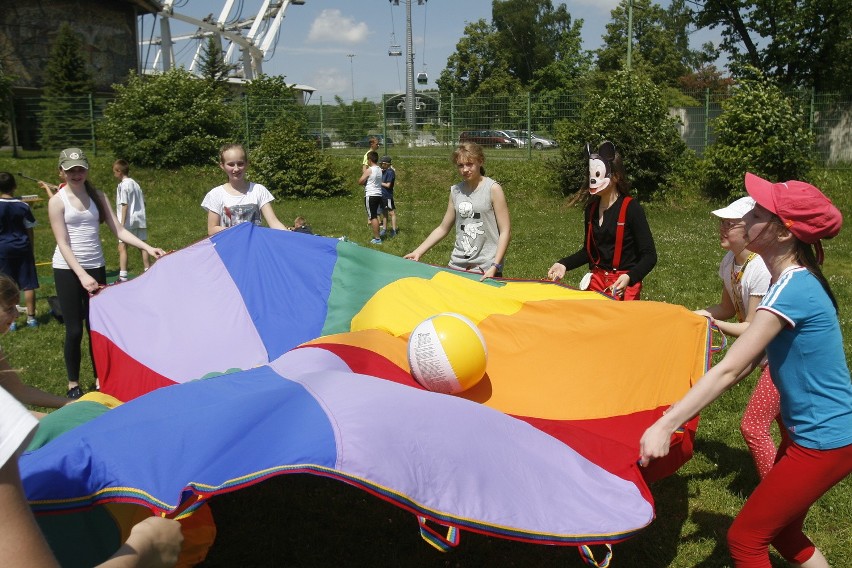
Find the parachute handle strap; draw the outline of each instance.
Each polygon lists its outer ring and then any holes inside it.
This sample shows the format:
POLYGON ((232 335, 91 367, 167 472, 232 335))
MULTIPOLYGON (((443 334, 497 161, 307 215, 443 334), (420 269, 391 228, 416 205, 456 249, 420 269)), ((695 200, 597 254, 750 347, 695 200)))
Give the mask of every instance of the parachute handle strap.
POLYGON ((613 556, 611 545, 606 544, 606 553, 603 559, 599 562, 595 559, 594 554, 589 546, 585 545, 578 546, 578 552, 583 560, 587 565, 599 568, 609 568, 613 556))
POLYGON ((448 529, 445 536, 429 526, 425 517, 418 515, 417 518, 421 536, 425 541, 438 550, 442 552, 447 552, 459 544, 460 536, 460 532, 457 527, 439 523, 435 523, 448 529))
POLYGON ((727 347, 727 337, 719 328, 715 323, 711 323, 710 326, 711 341, 710 342, 710 349, 711 353, 717 353, 723 350, 727 347), (717 334, 721 339, 721 345, 714 345, 714 339, 717 334))

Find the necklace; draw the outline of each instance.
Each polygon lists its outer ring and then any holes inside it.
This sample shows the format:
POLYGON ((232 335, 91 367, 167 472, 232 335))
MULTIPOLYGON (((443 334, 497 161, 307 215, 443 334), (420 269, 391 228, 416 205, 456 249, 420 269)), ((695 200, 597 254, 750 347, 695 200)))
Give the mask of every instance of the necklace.
POLYGON ((731 268, 731 276, 732 294, 737 318, 740 322, 745 321, 744 308, 744 301, 742 297, 742 291, 739 284, 744 274, 745 269, 748 264, 756 255, 756 253, 752 252, 739 269, 735 271, 736 266, 734 261, 732 261, 731 268))

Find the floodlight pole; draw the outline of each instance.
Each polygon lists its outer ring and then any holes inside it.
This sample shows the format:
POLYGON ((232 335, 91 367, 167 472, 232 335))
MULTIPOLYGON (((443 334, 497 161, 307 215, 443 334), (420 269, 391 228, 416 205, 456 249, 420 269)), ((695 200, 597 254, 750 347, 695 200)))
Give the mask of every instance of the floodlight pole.
POLYGON ((354 82, 354 70, 353 59, 357 54, 348 54, 347 56, 350 60, 350 64, 351 86, 351 92, 353 108, 354 108, 355 95, 354 82))
POLYGON ((632 51, 633 29, 633 0, 628 0, 628 36, 627 51, 626 68, 628 72, 631 71, 632 65, 632 51))
POLYGON ((411 5, 413 0, 406 0, 406 103, 406 115, 409 125, 409 139, 408 143, 409 147, 414 147, 414 142, 416 135, 416 99, 414 83, 414 57, 413 46, 411 5))

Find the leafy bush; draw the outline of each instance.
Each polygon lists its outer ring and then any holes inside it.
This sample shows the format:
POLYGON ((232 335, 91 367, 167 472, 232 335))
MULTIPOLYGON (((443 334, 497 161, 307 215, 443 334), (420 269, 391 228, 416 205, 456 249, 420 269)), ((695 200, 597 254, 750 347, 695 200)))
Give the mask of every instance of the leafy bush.
POLYGON ((638 72, 619 71, 609 75, 606 89, 590 92, 584 101, 577 121, 564 121, 557 124, 557 137, 561 146, 560 156, 555 165, 560 173, 560 190, 568 196, 584 186, 589 164, 582 157, 587 141, 595 150, 604 139, 613 142, 623 157, 627 174, 633 186, 633 194, 643 200, 664 197, 670 186, 675 166, 687 150, 679 134, 677 119, 669 114, 660 90, 648 77, 638 72))
POLYGON ((199 79, 183 69, 173 69, 162 74, 153 76, 131 76, 126 85, 116 85, 116 99, 106 107, 101 125, 101 137, 115 154, 137 165, 168 168, 189 165, 208 164, 217 157, 219 148, 223 143, 234 140, 237 121, 233 109, 221 98, 221 92, 205 81, 199 79))
POLYGON ((284 115, 295 113, 300 114, 304 112, 304 107, 296 103, 296 92, 287 84, 282 76, 275 76, 261 75, 246 84, 243 102, 243 111, 245 115, 245 122, 248 129, 245 139, 247 145, 252 146, 262 135, 268 129, 269 125, 284 115))
POLYGON ((343 177, 335 170, 331 160, 318 149, 314 138, 306 135, 306 125, 297 114, 285 114, 276 119, 266 130, 257 146, 250 155, 254 179, 268 187, 274 194, 284 197, 293 197, 324 198, 348 193, 343 177))
POLYGON ((704 190, 710 197, 727 199, 744 195, 743 178, 747 171, 774 181, 784 181, 792 179, 804 179, 814 164, 813 157, 814 137, 806 128, 807 121, 802 119, 800 108, 775 85, 758 74, 753 77, 742 80, 737 86, 732 97, 723 103, 723 111, 713 124, 718 138, 706 151, 707 178, 704 190))

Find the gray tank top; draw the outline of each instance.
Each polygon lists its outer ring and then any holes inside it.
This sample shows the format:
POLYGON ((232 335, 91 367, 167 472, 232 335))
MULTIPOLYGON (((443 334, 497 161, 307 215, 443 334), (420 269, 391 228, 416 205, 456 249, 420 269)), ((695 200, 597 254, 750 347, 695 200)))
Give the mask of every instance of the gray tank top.
POLYGON ((499 233, 491 198, 491 189, 496 180, 484 176, 474 191, 467 191, 464 181, 451 187, 451 197, 456 214, 455 220, 456 238, 449 265, 453 268, 483 272, 487 270, 495 258, 499 233))

